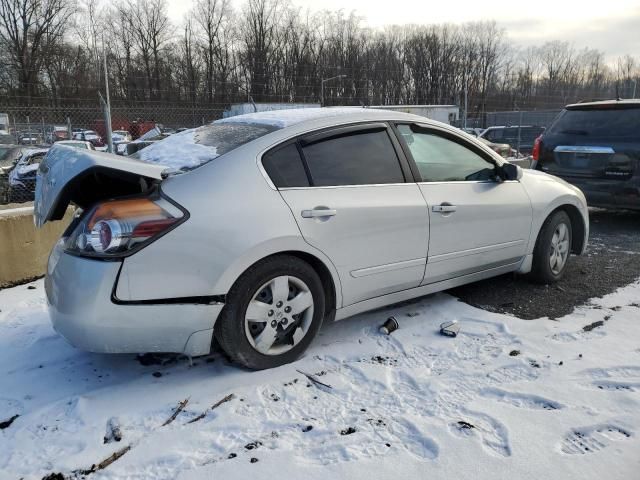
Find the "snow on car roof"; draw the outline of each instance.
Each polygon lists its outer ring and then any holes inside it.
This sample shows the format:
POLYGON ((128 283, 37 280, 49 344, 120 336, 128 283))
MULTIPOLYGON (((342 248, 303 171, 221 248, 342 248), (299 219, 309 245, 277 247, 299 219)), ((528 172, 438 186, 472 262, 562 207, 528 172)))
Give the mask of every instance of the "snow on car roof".
POLYGON ((329 120, 347 116, 350 121, 416 117, 408 114, 391 111, 352 107, 343 108, 311 108, 267 111, 235 116, 218 120, 206 125, 174 134, 164 139, 157 141, 135 153, 132 157, 143 161, 168 166, 168 173, 194 169, 233 149, 274 131, 298 124, 318 120, 329 120))
POLYGON ((239 123, 225 125, 214 123, 174 134, 162 140, 153 143, 137 152, 133 157, 146 162, 159 164, 167 166, 169 172, 183 170, 189 170, 202 165, 231 150, 273 131, 274 127, 270 125, 239 123))
POLYGON ((349 107, 321 108, 308 108, 266 111, 235 116, 222 119, 215 121, 214 124, 221 123, 253 123, 273 126, 277 128, 285 128, 300 123, 319 119, 323 119, 348 115, 355 115, 364 113, 374 117, 379 116, 383 114, 388 116, 398 113, 385 110, 379 110, 366 108, 349 107))

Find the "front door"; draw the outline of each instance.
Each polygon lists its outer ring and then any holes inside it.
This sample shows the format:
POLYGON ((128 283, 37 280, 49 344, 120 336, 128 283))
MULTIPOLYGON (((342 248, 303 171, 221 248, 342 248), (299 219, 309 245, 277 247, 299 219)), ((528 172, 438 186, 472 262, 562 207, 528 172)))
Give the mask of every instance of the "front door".
POLYGON ((529 198, 519 181, 498 181, 495 177, 495 165, 490 157, 466 140, 448 132, 416 125, 397 125, 400 136, 412 156, 421 178, 419 187, 426 201, 430 217, 430 238, 427 265, 423 283, 431 283, 520 262, 526 254, 532 220, 532 208, 529 198))

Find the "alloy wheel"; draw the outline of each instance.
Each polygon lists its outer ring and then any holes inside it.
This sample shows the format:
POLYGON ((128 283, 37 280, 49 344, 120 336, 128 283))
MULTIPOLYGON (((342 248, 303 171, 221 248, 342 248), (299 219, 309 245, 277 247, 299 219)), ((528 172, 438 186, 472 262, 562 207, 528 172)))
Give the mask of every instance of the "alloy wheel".
POLYGON ((569 229, 565 223, 559 223, 556 228, 552 236, 549 257, 549 263, 551 270, 554 275, 559 275, 563 270, 569 255, 569 229))
POLYGON ((247 339, 253 348, 260 353, 266 355, 280 355, 290 350, 302 340, 307 333, 312 322, 314 307, 313 297, 309 288, 303 281, 296 277, 283 275, 274 278, 260 287, 253 296, 246 309, 244 326, 247 339))

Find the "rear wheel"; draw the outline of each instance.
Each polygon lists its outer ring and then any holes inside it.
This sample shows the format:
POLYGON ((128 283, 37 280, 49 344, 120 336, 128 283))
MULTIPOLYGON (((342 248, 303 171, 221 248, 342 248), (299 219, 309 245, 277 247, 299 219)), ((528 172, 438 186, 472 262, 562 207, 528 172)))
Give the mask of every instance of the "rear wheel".
POLYGON ((568 261, 571 249, 572 235, 571 222, 569 217, 565 211, 557 211, 546 220, 538 236, 533 256, 533 262, 531 275, 533 279, 541 283, 554 283, 561 279, 564 274, 568 261))
POLYGON ((325 296, 320 278, 311 266, 296 257, 285 255, 279 255, 267 259, 253 266, 238 279, 226 297, 227 302, 216 324, 215 333, 218 343, 232 359, 252 369, 270 368, 292 362, 307 348, 321 326, 324 315, 325 296))

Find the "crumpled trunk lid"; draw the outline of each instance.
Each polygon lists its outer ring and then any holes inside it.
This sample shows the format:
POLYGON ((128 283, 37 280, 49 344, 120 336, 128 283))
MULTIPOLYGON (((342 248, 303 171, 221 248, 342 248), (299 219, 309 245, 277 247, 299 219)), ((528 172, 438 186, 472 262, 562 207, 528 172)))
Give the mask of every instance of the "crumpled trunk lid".
POLYGON ((37 177, 34 208, 34 222, 37 227, 43 226, 47 221, 58 220, 63 217, 68 205, 72 203, 82 208, 86 208, 101 200, 144 192, 163 179, 166 166, 154 164, 111 154, 57 145, 52 147, 39 166, 37 177))

